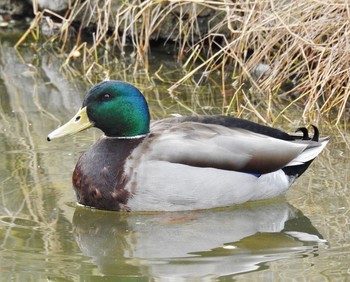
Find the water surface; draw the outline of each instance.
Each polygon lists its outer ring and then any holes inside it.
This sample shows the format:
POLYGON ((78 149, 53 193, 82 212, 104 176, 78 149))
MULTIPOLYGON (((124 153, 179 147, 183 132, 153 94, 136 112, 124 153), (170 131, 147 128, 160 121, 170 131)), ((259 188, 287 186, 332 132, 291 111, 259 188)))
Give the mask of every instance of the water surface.
MULTIPOLYGON (((133 213, 128 214, 93 210, 76 206, 71 186, 71 174, 78 157, 102 134, 95 129, 51 143, 46 142, 47 134, 71 117, 80 106, 85 92, 90 85, 82 79, 69 79, 65 73, 60 71, 60 61, 47 54, 33 61, 31 51, 20 50, 25 62, 12 48, 13 44, 10 40, 4 40, 0 50, 0 261, 0 276, 2 281, 102 281, 115 281, 116 277, 129 281, 185 279, 192 280, 204 279, 210 281, 235 279, 244 281, 261 280, 267 281, 293 279, 312 281, 350 280, 350 214, 349 209, 350 197, 348 191, 350 160, 349 152, 350 134, 348 130, 329 127, 322 128, 326 134, 332 134, 332 140, 326 149, 288 193, 286 197, 234 207, 202 211, 151 214, 133 213)), ((219 112, 223 102, 220 95, 212 95, 211 89, 201 98, 190 94, 180 96, 178 101, 171 98, 160 80, 152 84, 141 72, 135 75, 122 72, 114 78, 126 80, 139 86, 145 94, 150 104, 152 117, 156 119, 175 114, 188 114, 192 112, 219 112)), ((296 112, 291 115, 296 118, 301 115, 296 112)), ((170 62, 164 61, 165 66, 170 62)))

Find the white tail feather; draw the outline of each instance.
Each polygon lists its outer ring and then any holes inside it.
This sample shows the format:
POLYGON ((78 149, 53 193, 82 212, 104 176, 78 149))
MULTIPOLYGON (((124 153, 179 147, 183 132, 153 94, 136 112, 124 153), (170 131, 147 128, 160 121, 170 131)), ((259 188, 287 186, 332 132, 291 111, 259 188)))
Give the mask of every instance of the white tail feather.
POLYGON ((309 161, 314 159, 318 155, 321 153, 321 152, 325 147, 329 141, 330 138, 328 137, 324 137, 326 138, 321 138, 319 142, 318 141, 318 146, 314 146, 314 145, 308 147, 298 156, 286 165, 287 166, 294 166, 301 165, 309 161))

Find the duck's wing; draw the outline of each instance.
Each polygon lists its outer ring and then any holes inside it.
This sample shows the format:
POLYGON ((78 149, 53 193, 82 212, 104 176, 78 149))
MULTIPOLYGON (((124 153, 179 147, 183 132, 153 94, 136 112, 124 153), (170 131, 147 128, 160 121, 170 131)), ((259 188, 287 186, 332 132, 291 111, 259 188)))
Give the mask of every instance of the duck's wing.
POLYGON ((238 127, 227 127, 220 124, 216 124, 187 121, 179 123, 159 122, 153 124, 151 128, 151 134, 148 139, 150 146, 148 146, 148 158, 199 167, 210 167, 227 170, 231 170, 259 174, 275 171, 282 168, 287 165, 296 165, 300 163, 309 161, 316 157, 324 147, 321 142, 309 140, 285 140, 262 134, 238 127))

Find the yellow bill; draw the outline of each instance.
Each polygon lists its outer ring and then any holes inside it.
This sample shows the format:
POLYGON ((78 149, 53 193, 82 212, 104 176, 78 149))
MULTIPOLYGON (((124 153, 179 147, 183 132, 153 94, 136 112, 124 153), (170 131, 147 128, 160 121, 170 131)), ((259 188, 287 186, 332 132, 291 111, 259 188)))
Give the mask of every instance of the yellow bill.
POLYGON ((50 141, 54 139, 68 135, 71 135, 93 126, 95 125, 91 122, 90 123, 88 116, 87 117, 86 107, 85 107, 81 109, 80 109, 76 115, 69 121, 65 124, 55 130, 48 135, 47 140, 50 141))

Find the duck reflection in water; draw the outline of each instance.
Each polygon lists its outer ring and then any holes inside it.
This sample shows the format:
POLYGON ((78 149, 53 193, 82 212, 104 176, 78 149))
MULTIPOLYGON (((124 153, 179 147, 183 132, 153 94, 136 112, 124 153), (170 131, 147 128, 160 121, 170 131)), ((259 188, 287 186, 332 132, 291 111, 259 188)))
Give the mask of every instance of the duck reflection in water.
POLYGON ((283 199, 278 199, 267 203, 253 203, 235 207, 201 211, 158 213, 115 213, 106 211, 92 210, 81 206, 76 209, 73 220, 74 232, 77 242, 84 255, 91 257, 92 261, 104 275, 135 275, 153 277, 202 277, 206 275, 217 277, 264 269, 263 265, 269 262, 292 256, 293 254, 314 255, 317 251, 319 244, 326 244, 326 242, 312 224, 309 219, 283 199))

